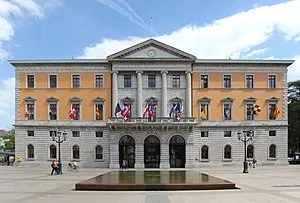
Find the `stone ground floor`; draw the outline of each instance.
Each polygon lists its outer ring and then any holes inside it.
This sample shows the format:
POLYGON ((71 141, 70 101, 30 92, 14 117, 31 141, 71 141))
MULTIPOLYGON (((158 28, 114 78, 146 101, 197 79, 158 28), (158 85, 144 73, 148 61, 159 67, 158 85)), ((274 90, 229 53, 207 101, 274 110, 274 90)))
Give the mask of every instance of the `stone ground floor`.
POLYGON ((124 203, 128 202, 143 203, 183 203, 187 202, 191 203, 196 202, 241 202, 248 203, 274 202, 279 203, 296 202, 300 202, 300 189, 299 185, 300 179, 299 173, 300 165, 293 165, 289 166, 261 166, 251 170, 248 174, 242 174, 242 167, 224 167, 194 168, 194 170, 236 183, 236 186, 240 189, 226 190, 202 191, 162 191, 158 192, 154 191, 146 192, 142 191, 134 192, 104 192, 74 191, 74 184, 115 169, 82 169, 79 171, 64 171, 64 175, 50 175, 50 169, 15 167, 0 167, 0 203, 53 203, 64 203, 68 202, 77 203, 87 202, 92 203, 100 202, 113 203, 124 203))
POLYGON ((60 150, 62 162, 65 164, 71 161, 76 160, 81 167, 94 168, 119 168, 124 165, 127 168, 185 168, 227 166, 241 165, 243 162, 246 148, 246 155, 247 161, 252 161, 254 157, 260 165, 288 165, 287 152, 287 127, 279 123, 268 123, 258 122, 252 126, 246 123, 228 124, 221 126, 217 122, 206 126, 200 126, 196 123, 194 126, 177 124, 168 126, 143 126, 123 124, 119 126, 67 126, 16 126, 16 158, 21 158, 22 162, 16 164, 39 166, 44 165, 48 167, 53 159, 58 159, 60 150), (253 139, 245 136, 248 141, 245 146, 238 138, 238 132, 245 130, 252 130, 254 134, 253 139), (66 140, 59 145, 52 139, 52 135, 58 140, 57 132, 66 132, 66 140))

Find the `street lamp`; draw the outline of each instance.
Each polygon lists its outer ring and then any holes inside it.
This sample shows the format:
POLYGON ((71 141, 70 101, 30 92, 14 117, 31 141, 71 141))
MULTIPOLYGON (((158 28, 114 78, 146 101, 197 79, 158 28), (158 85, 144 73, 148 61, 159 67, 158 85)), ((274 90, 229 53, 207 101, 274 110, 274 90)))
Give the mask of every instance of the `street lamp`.
POLYGON ((53 142, 54 140, 57 144, 58 142, 58 157, 59 155, 58 162, 58 174, 62 174, 62 165, 61 160, 60 145, 62 142, 66 141, 67 132, 65 131, 63 132, 57 131, 57 136, 55 136, 55 132, 52 132, 52 136, 53 142))
POLYGON ((242 134, 239 130, 237 134, 238 136, 238 140, 242 141, 244 144, 244 156, 243 169, 243 173, 248 173, 248 166, 246 158, 247 158, 246 155, 247 154, 246 147, 246 143, 251 140, 253 139, 253 134, 254 134, 252 130, 243 130, 243 137, 240 135, 242 134))

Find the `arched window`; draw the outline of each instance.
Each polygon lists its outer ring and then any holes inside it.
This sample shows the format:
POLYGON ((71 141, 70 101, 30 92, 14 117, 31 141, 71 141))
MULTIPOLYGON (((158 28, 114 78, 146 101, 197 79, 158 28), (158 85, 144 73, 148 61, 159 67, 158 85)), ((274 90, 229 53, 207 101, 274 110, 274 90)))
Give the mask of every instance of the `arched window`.
POLYGON ((31 144, 30 143, 27 147, 27 158, 34 158, 34 146, 31 144))
POLYGON ((55 145, 51 145, 50 148, 50 159, 56 159, 57 157, 57 149, 55 145))
POLYGON ((247 158, 254 158, 254 149, 253 145, 248 145, 247 148, 247 158))
POLYGON ((204 145, 203 147, 202 145, 201 152, 201 159, 208 159, 208 146, 204 145))
POLYGON ((276 158, 276 146, 273 144, 269 146, 269 158, 276 158))
POLYGON ((102 146, 99 145, 95 147, 95 158, 97 159, 101 159, 102 161, 103 157, 103 150, 102 146))
POLYGON ((80 150, 78 145, 74 145, 72 149, 73 153, 73 159, 80 159, 80 150))
POLYGON ((227 159, 231 159, 231 146, 230 145, 226 145, 224 148, 224 158, 227 159))

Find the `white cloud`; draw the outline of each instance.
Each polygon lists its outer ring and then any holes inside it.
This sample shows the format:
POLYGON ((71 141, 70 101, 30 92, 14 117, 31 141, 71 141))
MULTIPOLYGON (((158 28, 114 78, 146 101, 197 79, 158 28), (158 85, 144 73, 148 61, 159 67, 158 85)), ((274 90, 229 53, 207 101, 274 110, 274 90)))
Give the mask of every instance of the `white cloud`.
POLYGON ((292 58, 293 59, 296 61, 290 66, 289 65, 288 72, 288 81, 293 81, 300 80, 300 55, 298 55, 292 58))
POLYGON ((117 12, 122 15, 129 19, 129 20, 147 30, 151 29, 150 28, 149 25, 139 16, 125 0, 96 0, 99 2, 109 7, 117 12))
POLYGON ((264 49, 259 49, 253 50, 244 55, 243 59, 244 58, 250 58, 256 56, 256 57, 261 54, 266 52, 268 49, 266 48, 262 48, 264 49))
MULTIPOLYGON (((256 47, 266 42, 271 38, 275 31, 281 31, 284 35, 284 40, 298 40, 300 33, 300 26, 298 26, 300 19, 300 0, 296 0, 270 6, 265 6, 254 8, 244 12, 241 12, 225 18, 217 20, 204 26, 192 25, 188 25, 171 33, 154 37, 157 40, 192 54, 200 58, 246 58, 252 55, 262 53, 266 50, 263 49, 255 51, 256 47)), ((84 48, 84 53, 78 58, 104 58, 111 54, 150 38, 129 37, 122 40, 102 38, 99 43, 84 48)), ((300 74, 296 77, 300 78, 300 74)))
POLYGON ((3 88, 0 88, 0 118, 1 126, 8 126, 6 127, 12 126, 10 125, 14 123, 14 117, 15 99, 15 78, 9 78, 6 80, 1 81, 3 88))
POLYGON ((44 14, 40 5, 38 5, 35 1, 31 0, 12 0, 12 2, 19 6, 21 10, 22 9, 27 10, 30 14, 41 18, 44 17, 44 14))

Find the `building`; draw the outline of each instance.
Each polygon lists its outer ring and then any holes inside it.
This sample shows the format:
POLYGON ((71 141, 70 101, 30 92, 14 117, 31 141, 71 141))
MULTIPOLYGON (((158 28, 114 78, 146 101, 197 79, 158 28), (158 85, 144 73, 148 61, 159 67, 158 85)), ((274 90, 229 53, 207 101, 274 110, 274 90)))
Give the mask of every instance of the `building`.
POLYGON ((244 156, 244 145, 237 137, 237 132, 245 130, 254 132, 254 138, 247 143, 247 159, 257 159, 259 164, 272 165, 287 164, 288 113, 287 108, 287 67, 292 64, 293 60, 228 60, 198 59, 194 56, 153 39, 151 39, 109 56, 105 59, 31 60, 12 60, 8 61, 15 67, 16 77, 16 119, 15 123, 16 139, 16 157, 23 157, 23 164, 48 165, 52 159, 57 158, 58 147, 52 140, 52 135, 63 131, 67 132, 67 140, 61 144, 61 155, 63 164, 76 159, 82 167, 100 167, 119 168, 124 161, 129 168, 157 168, 219 166, 242 164, 244 156), (125 119, 119 113, 115 117, 115 106, 119 103, 125 119))

